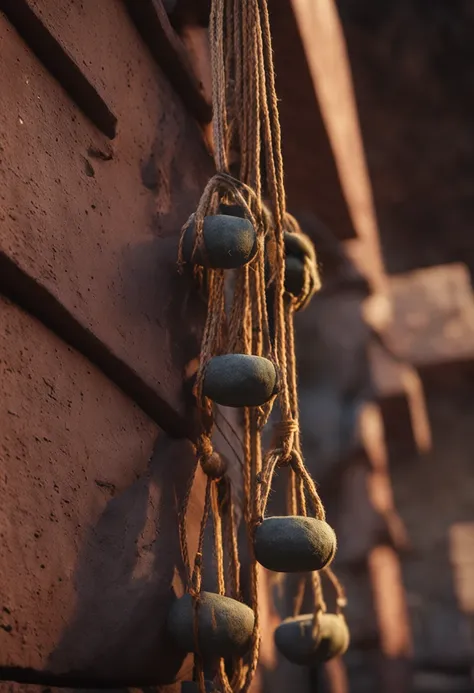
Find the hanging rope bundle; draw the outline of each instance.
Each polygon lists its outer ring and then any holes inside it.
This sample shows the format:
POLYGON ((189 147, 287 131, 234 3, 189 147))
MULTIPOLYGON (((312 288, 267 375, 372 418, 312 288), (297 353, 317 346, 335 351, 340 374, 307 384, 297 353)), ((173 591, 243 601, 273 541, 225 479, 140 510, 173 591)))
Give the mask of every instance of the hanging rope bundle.
MULTIPOLYGON (((286 208, 280 131, 267 0, 212 0, 209 34, 212 64, 214 153, 216 172, 207 184, 197 208, 183 227, 179 248, 179 267, 191 262, 196 279, 207 294, 207 312, 195 389, 202 429, 196 445, 196 461, 208 477, 196 555, 191 565, 186 530, 186 514, 195 473, 190 482, 180 516, 180 543, 187 576, 187 593, 172 606, 168 622, 171 634, 182 648, 195 653, 195 677, 200 693, 205 693, 204 660, 218 660, 219 684, 225 693, 248 691, 257 667, 259 651, 258 562, 274 570, 324 570, 332 577, 329 566, 337 547, 334 533, 325 520, 325 511, 314 483, 303 462, 299 425, 293 319, 294 312, 303 309, 320 285, 314 249, 286 208), (213 449, 212 438, 216 408, 219 404, 243 409, 243 439, 244 513, 250 556, 250 608, 242 602, 239 559, 232 491, 222 459, 213 449), (289 468, 289 517, 264 518, 274 475, 279 467, 289 468), (204 532, 212 517, 217 583, 217 593, 202 592, 204 532), (263 456, 261 434, 277 399, 280 416, 272 449, 263 456), (303 279, 297 284, 291 283, 292 265, 289 261, 292 251, 303 279), (230 171, 231 150, 240 154, 240 172, 230 171), (270 281, 266 282, 266 246, 272 246, 270 281), (271 316, 267 303, 268 283, 273 296, 271 316), (225 660, 233 662, 232 676, 228 676, 225 660), (228 565, 225 570, 225 547, 228 565)), ((326 611, 318 574, 313 571, 315 619, 326 611)))

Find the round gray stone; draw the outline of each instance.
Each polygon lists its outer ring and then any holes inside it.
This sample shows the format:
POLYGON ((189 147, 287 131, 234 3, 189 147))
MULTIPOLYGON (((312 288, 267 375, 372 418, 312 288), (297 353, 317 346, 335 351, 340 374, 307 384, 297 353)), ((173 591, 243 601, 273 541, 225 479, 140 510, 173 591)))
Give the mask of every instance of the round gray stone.
MULTIPOLYGON (((205 657, 226 657, 242 654, 248 649, 254 626, 254 612, 246 605, 236 600, 213 593, 203 592, 198 613, 199 647, 201 654, 205 657)), ((167 621, 168 631, 178 646, 186 652, 195 652, 193 621, 193 601, 191 595, 187 593, 174 602, 170 610, 167 621)))
MULTIPOLYGON (((205 216, 203 226, 204 253, 201 248, 197 248, 194 258, 196 264, 216 269, 233 269, 241 267, 251 261, 256 253, 257 247, 255 230, 248 219, 224 214, 205 216)), ((183 257, 187 262, 191 262, 195 236, 195 225, 191 223, 185 233, 183 244, 183 257)))
POLYGON ((314 621, 313 614, 307 614, 287 619, 281 623, 275 631, 274 637, 276 646, 282 655, 292 663, 301 665, 310 666, 323 662, 345 653, 349 647, 350 635, 344 616, 333 614, 322 614, 319 618, 319 628, 314 629, 314 621))
POLYGON ((235 407, 248 407, 264 405, 277 391, 277 376, 275 367, 271 361, 259 356, 239 354, 228 354, 214 357, 208 363, 204 376, 203 389, 204 395, 215 402, 224 406, 235 407))
POLYGON ((314 257, 315 253, 311 240, 306 235, 290 232, 284 232, 284 239, 285 251, 287 256, 293 256, 303 260, 305 256, 314 257))
POLYGON ((326 522, 314 518, 298 516, 268 517, 258 526, 255 532, 254 542, 256 558, 267 569, 278 572, 303 572, 320 570, 331 562, 336 552, 336 536, 332 528, 326 522))

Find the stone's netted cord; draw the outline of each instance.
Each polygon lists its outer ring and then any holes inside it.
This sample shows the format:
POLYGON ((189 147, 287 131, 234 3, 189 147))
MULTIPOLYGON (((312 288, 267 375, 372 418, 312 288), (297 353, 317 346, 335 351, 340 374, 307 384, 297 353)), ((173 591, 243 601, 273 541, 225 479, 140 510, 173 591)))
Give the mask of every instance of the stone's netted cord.
MULTIPOLYGON (((198 250, 205 256, 203 226, 205 217, 217 213, 221 202, 239 205, 256 230, 257 253, 249 264, 233 271, 233 285, 230 301, 226 304, 226 273, 220 269, 206 269, 195 264, 194 272, 199 284, 207 289, 207 315, 202 338, 200 361, 195 387, 202 428, 196 447, 197 463, 213 452, 214 404, 203 395, 204 374, 209 360, 220 353, 240 353, 264 356, 272 360, 278 373, 279 393, 263 406, 243 409, 243 451, 244 515, 250 556, 250 601, 256 618, 249 655, 234 663, 233 677, 229 680, 223 659, 219 665, 219 681, 225 693, 248 691, 257 667, 260 641, 258 598, 258 569, 253 546, 254 529, 263 520, 276 468, 289 466, 288 505, 291 514, 307 515, 309 507, 317 519, 325 520, 325 511, 316 487, 303 462, 300 434, 293 318, 295 311, 303 307, 320 284, 314 252, 310 249, 304 259, 304 282, 299 297, 285 293, 285 232, 302 233, 296 220, 287 213, 280 127, 267 0, 212 0, 209 30, 211 51, 214 154, 216 173, 208 182, 195 212, 183 226, 179 247, 178 264, 182 270, 184 234, 192 223, 195 233, 192 260, 198 250), (263 455, 261 435, 277 397, 281 419, 275 428, 274 446, 267 454, 263 455), (265 273, 265 249, 267 240, 273 244, 274 258, 269 280, 265 273), (270 337, 267 291, 268 282, 272 284, 274 337, 270 337), (237 149, 240 159, 239 179, 230 173, 230 162, 232 149, 237 149), (268 198, 268 207, 263 200, 264 191, 268 198)), ((197 470, 193 470, 179 517, 181 549, 187 577, 187 587, 193 598, 197 679, 200 691, 204 693, 204 672, 198 644, 198 611, 202 580, 204 535, 209 516, 213 519, 215 556, 218 592, 241 600, 240 567, 234 509, 229 479, 207 481, 197 552, 191 568, 186 529, 186 514, 197 470), (219 491, 224 483, 227 502, 220 500, 219 491), (225 570, 225 548, 230 569, 225 570)), ((313 581, 317 611, 324 607, 319 575, 313 581)))

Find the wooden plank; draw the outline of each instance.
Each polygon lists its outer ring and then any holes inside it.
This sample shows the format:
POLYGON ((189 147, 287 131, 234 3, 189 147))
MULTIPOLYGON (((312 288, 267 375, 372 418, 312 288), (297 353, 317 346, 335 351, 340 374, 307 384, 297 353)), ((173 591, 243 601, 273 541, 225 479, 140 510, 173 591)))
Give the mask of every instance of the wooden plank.
MULTIPOLYGON (((174 590, 180 594, 182 587, 177 512, 195 459, 189 442, 169 440, 156 425, 83 357, 17 307, 2 299, 0 303, 0 363, 2 390, 0 401, 1 508, 0 520, 0 679, 79 687, 171 684, 176 677, 189 676, 191 663, 173 647, 166 634, 165 621, 174 590)), ((191 554, 195 550, 204 490, 202 475, 198 474, 190 505, 189 536, 191 554)))
POLYGON ((83 74, 80 68, 57 38, 53 36, 26 0, 0 0, 0 8, 16 28, 20 34, 48 70, 59 82, 79 107, 104 134, 111 138, 115 138, 117 120, 99 93, 83 74))
POLYGON ((9 77, 10 88, 4 90, 0 112, 0 140, 2 163, 0 170, 0 253, 9 264, 9 272, 0 272, 1 290, 8 294, 29 293, 30 309, 45 310, 44 294, 62 308, 71 321, 52 315, 53 327, 67 339, 71 338, 70 321, 80 333, 74 345, 103 366, 109 355, 119 364, 110 375, 123 369, 118 384, 138 401, 159 424, 176 434, 185 434, 186 401, 182 392, 182 374, 190 353, 196 355, 202 311, 193 287, 175 273, 179 229, 197 203, 207 178, 208 158, 197 127, 184 112, 181 104, 146 53, 130 24, 112 22, 113 34, 103 37, 104 49, 115 39, 124 51, 120 65, 115 54, 105 66, 106 77, 114 72, 129 73, 121 88, 112 80, 110 92, 121 126, 112 150, 104 137, 82 116, 4 18, 0 17, 1 50, 0 71, 9 77), (101 358, 89 343, 92 338, 107 351, 101 358), (35 283, 38 290, 25 290, 27 279, 35 283))

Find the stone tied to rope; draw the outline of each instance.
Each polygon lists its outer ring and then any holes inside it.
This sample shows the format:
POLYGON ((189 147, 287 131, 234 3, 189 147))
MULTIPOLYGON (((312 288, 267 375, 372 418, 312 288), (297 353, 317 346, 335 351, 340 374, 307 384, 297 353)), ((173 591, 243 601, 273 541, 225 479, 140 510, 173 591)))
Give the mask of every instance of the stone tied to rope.
MULTIPOLYGON (((336 550, 336 537, 325 519, 324 507, 303 461, 299 424, 293 319, 295 311, 304 308, 320 285, 314 249, 286 208, 280 131, 267 0, 212 0, 209 30, 212 72, 214 157, 216 172, 206 185, 197 208, 183 226, 178 253, 179 270, 191 267, 198 285, 207 298, 207 315, 202 335, 200 361, 194 389, 202 428, 196 444, 196 465, 189 481, 179 518, 180 545, 186 576, 186 591, 171 607, 168 620, 169 633, 182 650, 195 653, 194 684, 199 693, 208 690, 203 669, 215 671, 215 688, 225 693, 247 693, 258 665, 260 638, 258 599, 258 562, 276 571, 309 570, 314 598, 313 628, 305 632, 300 651, 319 648, 331 638, 318 570, 326 572, 339 592, 339 604, 343 603, 343 591, 329 567, 336 550), (247 531, 247 563, 240 566, 234 496, 225 461, 213 447, 214 416, 219 405, 239 408, 242 412, 242 468, 244 489, 242 513, 247 531), (207 479, 196 555, 190 560, 186 527, 186 514, 197 468, 201 468, 207 479), (275 472, 278 467, 287 468, 289 492, 288 517, 264 517, 275 472), (217 586, 215 592, 202 591, 204 536, 212 518, 217 586), (279 416, 272 447, 264 455, 261 435, 277 400, 279 416), (248 570, 249 593, 244 604, 239 577, 242 569, 248 570), (239 154, 239 171, 229 169, 230 150, 239 154), (271 312, 266 298, 271 288, 271 312), (308 646, 307 632, 315 639, 308 646), (272 247, 271 262, 267 249, 272 247)), ((326 647, 328 654, 342 649, 337 644, 326 647)), ((283 643, 280 651, 292 654, 283 643)))

